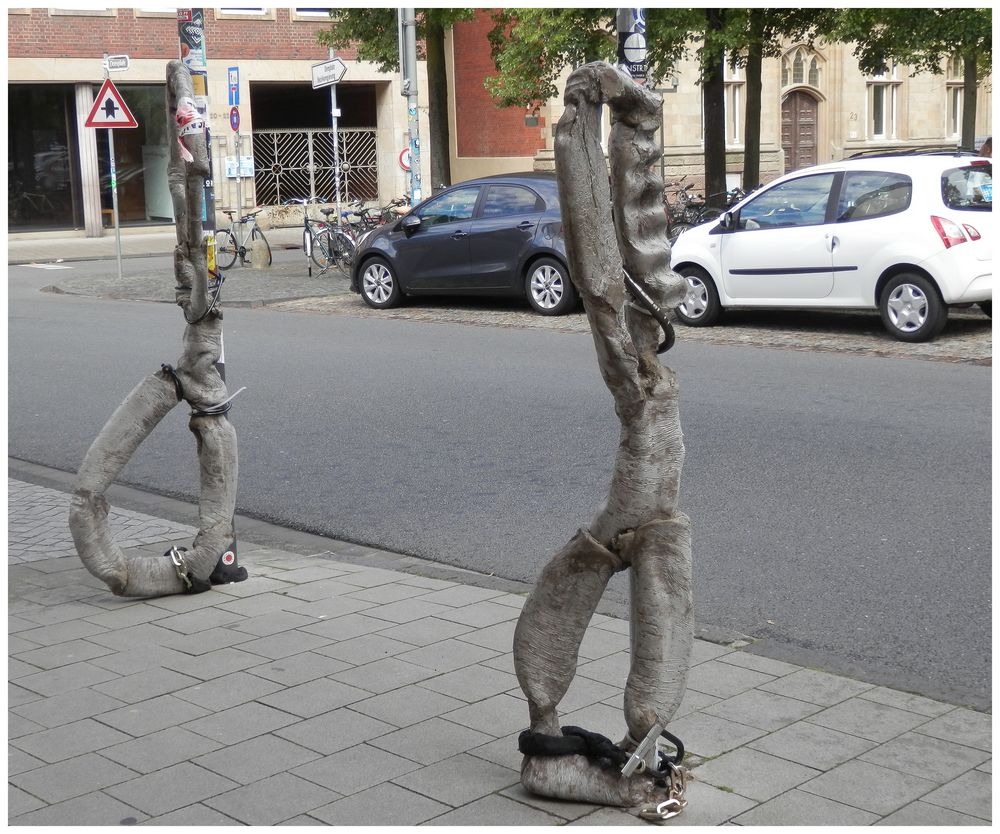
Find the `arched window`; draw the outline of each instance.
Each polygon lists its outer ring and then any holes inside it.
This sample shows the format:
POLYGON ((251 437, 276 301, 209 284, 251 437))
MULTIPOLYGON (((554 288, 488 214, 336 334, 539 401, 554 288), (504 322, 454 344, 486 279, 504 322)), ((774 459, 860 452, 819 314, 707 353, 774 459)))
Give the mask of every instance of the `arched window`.
POLYGON ((799 46, 792 49, 783 56, 781 70, 781 83, 783 87, 808 84, 807 85, 820 90, 822 84, 822 59, 805 46, 799 46))
POLYGON ((947 115, 946 132, 947 137, 960 137, 962 126, 962 114, 964 102, 964 62, 960 55, 955 55, 948 62, 946 77, 946 94, 947 98, 946 111, 947 115))

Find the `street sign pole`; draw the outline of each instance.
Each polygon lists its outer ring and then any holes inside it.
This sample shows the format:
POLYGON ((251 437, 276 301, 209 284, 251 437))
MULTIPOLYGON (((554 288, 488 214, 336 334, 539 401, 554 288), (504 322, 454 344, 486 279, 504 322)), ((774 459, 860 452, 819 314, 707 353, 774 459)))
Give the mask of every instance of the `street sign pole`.
MULTIPOLYGON (((117 274, 119 286, 123 284, 122 254, 117 191, 116 166, 114 142, 114 129, 108 127, 109 159, 112 199, 112 208, 116 239, 117 274)), ((106 81, 110 78, 107 52, 104 52, 104 75, 106 81)))
MULTIPOLYGON (((337 105, 336 83, 330 85, 331 95, 331 115, 333 138, 334 177, 335 193, 336 221, 339 228, 342 219, 341 210, 341 170, 339 150, 339 137, 338 128, 339 111, 337 105)), ((332 46, 329 50, 329 57, 332 61, 336 56, 332 46)))
POLYGON ((409 180, 411 205, 416 205, 422 199, 421 183, 417 74, 416 45, 416 23, 414 8, 400 8, 398 13, 402 38, 401 47, 403 58, 401 65, 403 73, 403 93, 407 98, 409 133, 410 163, 409 180))

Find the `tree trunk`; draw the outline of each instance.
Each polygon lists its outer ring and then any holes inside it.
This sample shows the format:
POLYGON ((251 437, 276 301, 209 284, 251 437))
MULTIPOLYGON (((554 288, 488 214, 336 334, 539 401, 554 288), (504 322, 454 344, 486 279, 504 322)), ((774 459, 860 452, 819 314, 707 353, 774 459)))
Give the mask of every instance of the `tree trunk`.
MULTIPOLYGON (((613 397, 622 428, 608 498, 587 530, 581 530, 546 566, 522 611, 514 635, 514 667, 528 702, 530 739, 562 738, 557 707, 574 677, 580 642, 611 575, 627 568, 633 572, 633 649, 624 702, 627 735, 622 748, 630 750, 657 725, 666 726, 683 696, 693 636, 689 521, 676 507, 684 449, 679 419, 677 376, 656 356, 662 326, 648 312, 628 300, 623 269, 663 310, 676 306, 684 297, 684 280, 669 268, 670 250, 661 199, 662 181, 654 169, 661 152, 654 138, 661 123, 662 100, 607 63, 591 63, 575 71, 567 81, 564 113, 559 122, 555 142, 555 159, 570 270, 590 322, 602 376, 613 397), (610 178, 601 145, 601 104, 612 109, 612 130, 609 142, 610 178)), ((609 805, 633 805, 664 798, 649 771, 624 777, 618 769, 578 754, 557 756, 530 754, 522 763, 522 785, 537 794, 609 805)))
POLYGON ((204 180, 210 170, 204 127, 195 108, 191 74, 181 61, 170 61, 167 70, 167 123, 171 133, 168 181, 176 219, 175 278, 177 304, 182 307, 187 324, 183 339, 183 353, 175 369, 166 365, 139 384, 113 414, 88 451, 79 471, 68 521, 78 553, 86 568, 109 586, 116 595, 146 597, 207 590, 210 584, 246 579, 246 571, 236 564, 233 522, 237 479, 236 431, 226 417, 231 399, 217 367, 222 349, 222 314, 216 299, 209 298, 206 250, 201 219, 204 180), (200 528, 191 550, 173 548, 161 557, 126 555, 114 541, 108 525, 109 506, 103 494, 146 437, 182 398, 192 407, 189 427, 196 437, 201 476, 199 508, 200 528))
POLYGON ((762 75, 762 22, 759 18, 765 13, 754 9, 751 13, 751 28, 745 72, 746 76, 746 93, 744 127, 744 163, 742 181, 742 189, 748 193, 760 184, 760 147, 761 125, 762 75))
POLYGON ((961 130, 961 147, 968 150, 977 150, 975 141, 977 106, 977 61, 975 53, 964 56, 962 125, 961 130))
POLYGON ((431 158, 431 193, 451 184, 450 155, 449 101, 445 54, 445 33, 442 25, 426 20, 426 47, 428 88, 429 143, 431 158))
POLYGON ((710 33, 722 29, 722 9, 706 9, 708 28, 703 65, 702 91, 703 95, 704 129, 705 193, 709 205, 721 208, 725 206, 726 180, 726 134, 725 109, 724 53, 710 33))

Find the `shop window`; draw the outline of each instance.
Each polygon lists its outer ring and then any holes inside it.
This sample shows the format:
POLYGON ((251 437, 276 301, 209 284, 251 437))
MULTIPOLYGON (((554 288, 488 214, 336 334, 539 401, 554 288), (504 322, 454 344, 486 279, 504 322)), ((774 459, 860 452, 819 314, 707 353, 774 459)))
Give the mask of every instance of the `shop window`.
POLYGON ((83 217, 76 133, 76 109, 73 85, 44 85, 10 84, 8 90, 8 228, 14 230, 83 227, 83 217))
MULTIPOLYGON (((166 118, 164 85, 131 85, 119 84, 118 88, 127 106, 138 122, 138 127, 129 129, 115 129, 114 141, 119 215, 121 224, 168 223, 173 219, 172 203, 167 185, 167 166, 169 158, 168 132, 166 118)), ((107 130, 99 130, 97 139, 101 185, 102 209, 112 209, 109 155, 107 130)), ((105 212, 106 226, 110 221, 110 214, 105 212)))

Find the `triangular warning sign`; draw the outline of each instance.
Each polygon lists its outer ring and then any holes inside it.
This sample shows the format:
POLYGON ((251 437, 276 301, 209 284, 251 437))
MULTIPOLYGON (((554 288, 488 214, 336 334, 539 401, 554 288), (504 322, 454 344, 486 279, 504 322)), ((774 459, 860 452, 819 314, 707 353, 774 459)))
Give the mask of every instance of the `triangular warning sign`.
POLYGON ((85 124, 86 127, 99 128, 132 128, 137 127, 138 123, 126 105, 120 93, 110 79, 106 79, 98 94, 85 124))

